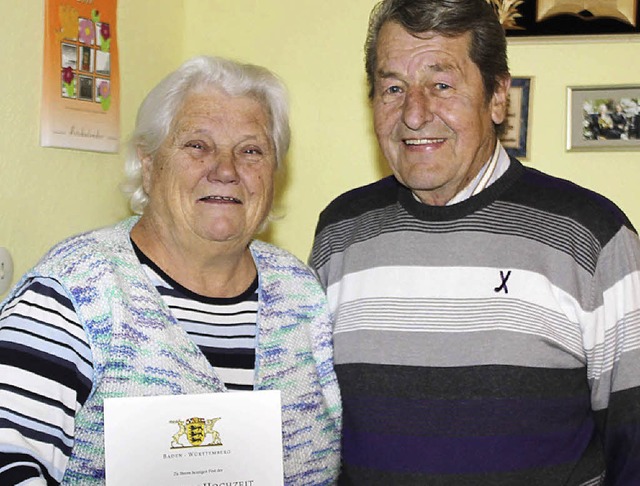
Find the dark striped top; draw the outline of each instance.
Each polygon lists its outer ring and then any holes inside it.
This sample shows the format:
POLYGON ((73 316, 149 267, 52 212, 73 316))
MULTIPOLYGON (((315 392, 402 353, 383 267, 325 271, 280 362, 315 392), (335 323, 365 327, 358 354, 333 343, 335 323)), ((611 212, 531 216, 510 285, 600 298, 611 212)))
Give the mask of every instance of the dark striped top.
MULTIPOLYGON (((58 484, 47 474, 47 467, 64 470, 72 447, 75 412, 82 406, 91 390, 93 372, 90 348, 71 301, 55 281, 43 277, 25 281, 16 297, 5 306, 0 316, 0 485, 14 485, 31 478, 44 477, 48 484, 58 484)), ((210 298, 193 293, 173 280, 136 248, 136 252, 146 272, 176 319, 200 348, 227 387, 232 390, 253 390, 257 309, 258 305, 257 277, 246 291, 233 298, 210 298)))
POLYGON ((334 200, 320 216, 311 261, 324 285, 334 317, 334 359, 343 401, 343 483, 361 485, 531 486, 601 485, 606 471, 608 485, 640 485, 640 243, 634 229, 621 211, 603 197, 563 180, 557 179, 513 161, 503 176, 477 195, 452 206, 435 207, 421 204, 392 177, 349 192, 334 200))

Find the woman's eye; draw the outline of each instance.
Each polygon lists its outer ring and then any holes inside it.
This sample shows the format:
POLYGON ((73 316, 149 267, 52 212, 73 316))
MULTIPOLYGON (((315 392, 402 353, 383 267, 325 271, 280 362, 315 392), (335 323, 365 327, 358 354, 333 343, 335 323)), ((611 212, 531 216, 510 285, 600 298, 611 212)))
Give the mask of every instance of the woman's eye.
POLYGON ((261 155, 264 153, 263 152, 260 148, 254 147, 250 147, 252 148, 247 148, 243 150, 244 153, 250 155, 261 155))
POLYGON ((185 147, 200 150, 204 150, 206 147, 204 143, 200 141, 190 141, 185 144, 185 147))
POLYGON ((449 89, 451 86, 445 83, 436 83, 435 86, 437 90, 442 91, 449 89))

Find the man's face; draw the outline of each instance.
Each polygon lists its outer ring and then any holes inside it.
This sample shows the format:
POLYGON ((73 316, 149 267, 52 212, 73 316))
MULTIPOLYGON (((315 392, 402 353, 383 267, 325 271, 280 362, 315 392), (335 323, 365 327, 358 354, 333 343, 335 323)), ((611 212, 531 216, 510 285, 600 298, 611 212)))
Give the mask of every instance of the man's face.
POLYGON ((469 57, 470 34, 448 37, 430 33, 415 37, 394 21, 382 26, 378 40, 373 105, 375 131, 381 148, 396 178, 424 202, 431 205, 443 205, 468 184, 492 155, 496 139, 493 124, 504 121, 509 80, 499 81, 495 92, 487 102, 480 70, 469 57))

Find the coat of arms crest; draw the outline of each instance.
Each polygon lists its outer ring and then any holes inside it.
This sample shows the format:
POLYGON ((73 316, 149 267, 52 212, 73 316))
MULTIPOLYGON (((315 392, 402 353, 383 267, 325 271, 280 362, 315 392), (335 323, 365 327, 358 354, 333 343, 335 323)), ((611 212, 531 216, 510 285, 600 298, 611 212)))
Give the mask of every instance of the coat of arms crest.
POLYGON ((178 427, 178 432, 172 436, 171 449, 189 447, 212 446, 218 446, 223 445, 218 431, 214 429, 216 422, 220 420, 220 417, 209 419, 198 417, 192 417, 185 420, 173 420, 169 423, 175 423, 178 427), (186 438, 190 445, 185 445, 180 441, 183 436, 186 438), (211 442, 205 443, 208 434, 211 442))

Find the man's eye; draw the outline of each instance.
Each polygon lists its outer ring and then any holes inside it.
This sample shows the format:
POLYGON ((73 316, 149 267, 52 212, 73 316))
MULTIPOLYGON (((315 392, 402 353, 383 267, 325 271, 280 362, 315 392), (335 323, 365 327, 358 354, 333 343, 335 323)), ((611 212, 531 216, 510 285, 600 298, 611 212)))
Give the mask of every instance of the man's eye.
POLYGON ((445 83, 436 83, 435 86, 437 90, 441 91, 446 90, 451 88, 451 86, 445 83))
POLYGON ((399 86, 393 85, 394 86, 390 86, 385 90, 385 94, 397 94, 402 92, 402 90, 399 86))

